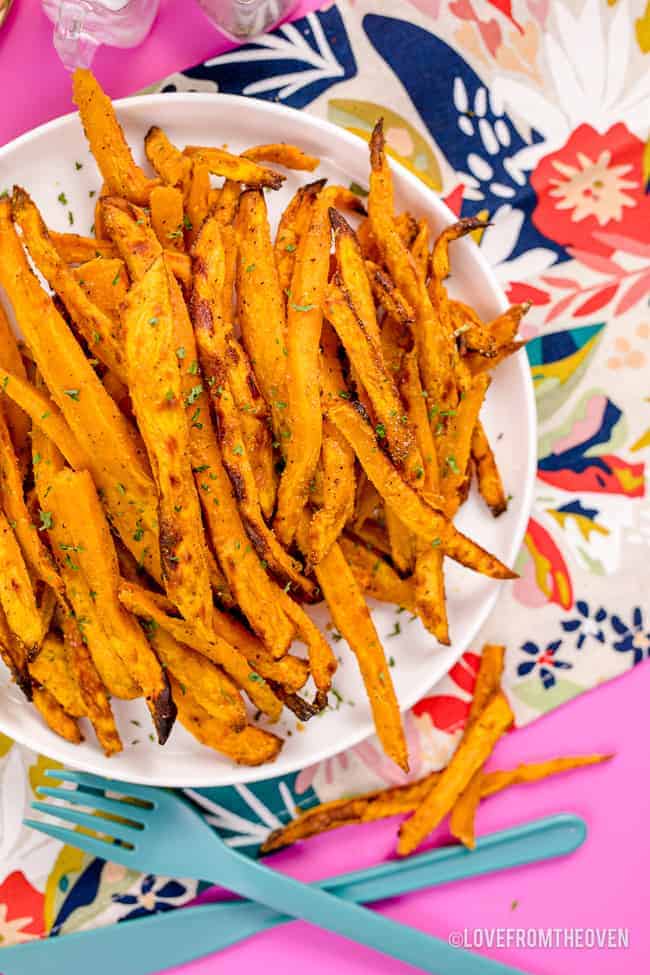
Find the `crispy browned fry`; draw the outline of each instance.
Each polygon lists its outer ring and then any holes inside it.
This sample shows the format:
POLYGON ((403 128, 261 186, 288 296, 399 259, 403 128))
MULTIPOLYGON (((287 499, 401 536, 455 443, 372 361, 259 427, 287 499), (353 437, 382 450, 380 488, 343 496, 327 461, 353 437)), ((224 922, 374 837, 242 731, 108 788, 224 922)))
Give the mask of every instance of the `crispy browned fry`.
POLYGON ((194 694, 188 689, 182 687, 172 676, 171 680, 175 699, 178 703, 179 720, 190 733, 201 743, 227 756, 237 764, 255 766, 274 761, 283 746, 282 740, 268 731, 249 725, 241 732, 233 732, 223 720, 208 713, 199 703, 194 694))
POLYGON ((460 794, 468 784, 474 774, 484 763, 491 753, 497 741, 513 722, 513 715, 506 697, 502 692, 495 693, 485 708, 463 737, 449 764, 444 770, 439 779, 410 818, 400 828, 397 849, 398 854, 403 856, 413 852, 451 809, 460 794))
POLYGON ((324 402, 324 408, 329 418, 334 422, 355 452, 367 475, 373 482, 387 504, 391 505, 407 527, 426 543, 466 566, 494 578, 506 579, 515 577, 514 573, 494 556, 484 550, 476 543, 459 532, 442 512, 432 507, 403 480, 379 447, 375 436, 370 426, 349 403, 329 395, 324 402))
MULTIPOLYGON (((120 255, 124 260, 134 281, 140 279, 161 251, 160 243, 152 229, 145 211, 132 205, 124 205, 122 201, 113 197, 106 197, 101 201, 102 211, 107 231, 110 235, 120 255)), ((169 268, 177 279, 185 286, 189 286, 191 279, 191 263, 188 255, 165 249, 165 255, 169 268)))
POLYGON ((107 756, 118 753, 122 750, 122 745, 112 712, 106 689, 96 668, 90 651, 76 619, 75 620, 64 606, 60 615, 69 672, 74 675, 84 707, 84 713, 91 723, 101 747, 107 756))
MULTIPOLYGON (((120 313, 129 285, 129 279, 123 260, 117 258, 95 258, 72 269, 73 276, 85 293, 90 302, 111 318, 116 326, 120 328, 120 313)), ((98 336, 92 336, 93 341, 90 345, 91 353, 98 340, 98 336)))
MULTIPOLYGON (((91 586, 81 572, 74 551, 76 541, 66 527, 64 518, 53 502, 52 491, 55 476, 63 470, 63 459, 54 445, 37 427, 32 434, 35 484, 41 508, 49 512, 47 536, 58 565, 58 570, 66 591, 67 600, 77 620, 82 620, 83 636, 91 655, 93 664, 110 694, 123 699, 132 699, 139 696, 140 690, 128 672, 120 657, 115 654, 102 626, 91 586)), ((73 631, 66 631, 66 639, 69 645, 74 645, 73 631)), ((64 628, 69 610, 63 612, 64 628)))
MULTIPOLYGON (((19 405, 10 399, 3 398, 2 407, 9 429, 13 446, 18 458, 21 471, 23 472, 28 462, 30 421, 29 417, 19 405)), ((18 344, 2 304, 0 302, 0 369, 4 369, 24 380, 28 379, 18 344)))
POLYGON ((29 670, 34 680, 48 690, 58 702, 67 714, 73 717, 83 717, 85 713, 85 707, 77 680, 69 668, 65 645, 61 639, 50 633, 45 638, 36 657, 29 662, 29 670))
POLYGON ((57 251, 62 260, 71 265, 79 265, 97 258, 114 259, 117 255, 116 248, 112 242, 108 240, 91 238, 71 233, 62 233, 49 229, 50 240, 57 251))
POLYGON ((345 186, 334 184, 327 187, 327 201, 330 206, 338 210, 344 210, 349 212, 366 216, 366 209, 364 203, 357 194, 345 186))
POLYGON ((359 585, 365 594, 380 601, 394 604, 415 613, 415 604, 413 583, 409 580, 403 580, 382 557, 379 553, 352 538, 342 536, 338 541, 347 562, 352 570, 359 585))
POLYGON ((373 131, 370 143, 371 175, 368 205, 371 227, 384 261, 396 286, 413 309, 415 319, 413 331, 417 347, 423 386, 432 402, 443 408, 453 408, 456 404, 456 368, 458 357, 454 336, 443 327, 434 309, 424 281, 401 236, 394 216, 392 179, 386 155, 382 119, 373 131))
POLYGON ((429 227, 426 218, 422 218, 417 223, 417 232, 410 246, 411 253, 421 277, 426 280, 428 272, 429 258, 429 227))
POLYGON ((351 227, 341 214, 332 206, 329 211, 330 222, 334 236, 336 261, 340 288, 353 305, 369 341, 376 347, 380 347, 380 334, 376 316, 375 305, 368 274, 358 241, 351 227))
POLYGON ((74 744, 78 744, 84 740, 77 723, 76 719, 68 714, 53 695, 45 688, 34 682, 33 689, 33 703, 51 730, 56 734, 74 744))
POLYGON ((43 391, 38 390, 27 381, 0 369, 0 385, 7 397, 20 406, 30 418, 35 427, 44 431, 50 440, 55 443, 70 465, 77 469, 88 467, 88 461, 82 449, 76 441, 65 419, 57 407, 43 391))
POLYGON ((395 216, 394 219, 395 226, 404 245, 410 250, 417 236, 418 230, 418 224, 415 218, 410 212, 406 211, 395 216))
MULTIPOLYGON (((162 247, 175 251, 184 252, 184 216, 183 195, 181 191, 172 186, 159 186, 152 190, 150 199, 151 225, 162 247)), ((104 212, 100 207, 100 212, 104 212)))
POLYGON ((487 326, 478 315, 474 309, 460 301, 448 299, 448 308, 454 335, 459 340, 461 349, 477 351, 485 355, 493 355, 495 351, 495 344, 487 326))
POLYGON ((491 357, 487 357, 475 352, 471 352, 464 356, 463 360, 469 371, 472 376, 477 376, 484 372, 493 370, 505 359, 523 349, 526 343, 523 341, 517 341, 501 346, 495 355, 491 357))
POLYGON ((473 378, 455 410, 447 411, 449 415, 445 416, 446 428, 437 441, 440 476, 440 487, 446 502, 445 509, 450 516, 454 515, 459 506, 462 495, 462 487, 467 478, 468 465, 471 455, 472 434, 477 422, 489 383, 488 377, 483 374, 473 378))
POLYGON ((320 159, 306 153, 298 147, 287 143, 277 143, 254 146, 242 153, 243 156, 255 162, 271 163, 276 165, 280 165, 287 169, 312 172, 320 164, 320 159))
POLYGON ((167 615, 143 589, 130 583, 122 582, 119 591, 119 597, 122 603, 130 612, 153 621, 172 635, 178 642, 189 646, 222 668, 248 696, 254 705, 264 712, 273 720, 279 718, 282 708, 281 704, 261 675, 252 670, 245 656, 214 632, 208 636, 203 634, 193 621, 186 621, 167 615))
POLYGON ((0 603, 0 656, 10 672, 14 681, 28 700, 32 700, 32 683, 28 668, 28 657, 25 647, 9 627, 5 613, 0 603))
POLYGON ((241 156, 233 155, 225 150, 214 147, 208 147, 188 146, 183 152, 194 161, 205 165, 213 175, 222 176, 228 179, 254 186, 266 187, 272 189, 279 189, 285 179, 285 176, 241 156))
POLYGON ((326 420, 323 426, 323 438, 321 450, 322 480, 322 505, 314 514, 310 523, 308 537, 309 541, 308 564, 315 565, 324 557, 332 543, 337 540, 345 525, 353 516, 355 499, 355 464, 354 453, 336 428, 326 420))
POLYGON ((284 425, 286 374, 286 321, 283 296, 271 242, 266 205, 262 192, 249 189, 241 195, 236 221, 238 247, 237 268, 237 311, 244 345, 254 365, 256 383, 270 407, 274 430, 278 438, 284 425))
MULTIPOLYGON (((494 694, 499 690, 504 667, 505 645, 487 644, 483 647, 480 665, 465 729, 465 736, 472 724, 476 722, 494 694)), ((475 847, 474 828, 474 818, 481 796, 483 776, 479 768, 456 801, 451 811, 450 820, 450 832, 465 845, 471 848, 475 847)))
POLYGON ((155 171, 165 184, 181 189, 184 193, 191 177, 192 163, 181 151, 172 144, 162 129, 153 125, 146 134, 144 142, 146 156, 155 171))
POLYGON ((300 239, 306 229, 311 213, 313 201, 326 184, 326 180, 322 179, 299 188, 282 214, 278 227, 274 247, 274 253, 281 293, 285 296, 290 286, 295 264, 297 247, 300 239))
POLYGON ((131 616, 123 610, 118 598, 119 569, 114 544, 91 478, 88 472, 74 472, 63 469, 52 477, 48 499, 54 510, 55 530, 67 535, 71 540, 63 554, 55 551, 55 555, 74 573, 82 576, 89 588, 92 601, 109 645, 145 696, 161 745, 167 738, 174 723, 175 711, 165 673, 143 634, 131 616))
POLYGON ((192 172, 185 198, 186 218, 185 222, 186 236, 186 244, 189 249, 198 235, 202 226, 210 211, 210 196, 211 192, 210 173, 207 166, 195 161, 192 167, 192 172))
MULTIPOLYGON (((79 330, 93 354, 124 382, 126 376, 121 338, 119 332, 119 322, 109 316, 91 301, 49 239, 47 229, 38 210, 27 193, 21 187, 14 187, 12 202, 12 211, 14 219, 20 226, 25 244, 34 263, 51 287, 62 300, 72 320, 79 330)), ((119 271, 114 283, 119 282, 119 271)))
POLYGON ((185 410, 181 376, 175 342, 175 333, 170 288, 170 276, 163 257, 159 256, 142 278, 130 290, 124 316, 125 350, 131 398, 140 430, 146 445, 158 492, 158 500, 161 564, 167 592, 184 617, 193 620, 206 635, 211 632, 212 600, 205 541, 203 534, 199 502, 192 472, 189 445, 189 429, 185 410))
POLYGON ((345 292, 335 284, 330 284, 326 296, 324 308, 328 319, 335 329, 350 359, 359 380, 368 396, 376 423, 375 430, 379 439, 385 441, 394 464, 402 471, 405 481, 418 485, 424 477, 424 468, 413 430, 403 409, 399 394, 392 377, 384 364, 376 321, 370 324, 363 320, 351 294, 345 292), (374 340, 372 324, 378 336, 374 340))
MULTIPOLYGON (((387 755, 404 770, 408 770, 408 752, 398 704, 391 678, 390 669, 369 611, 354 575, 338 544, 334 542, 327 554, 315 568, 315 574, 337 629, 347 641, 357 660, 368 696, 377 734, 387 755)), ((299 529, 298 544, 306 547, 307 520, 303 518, 299 529)))
MULTIPOLYGON (((440 780, 440 773, 434 772, 415 782, 370 793, 351 798, 345 798, 320 804, 301 813, 284 827, 272 833, 261 847, 261 853, 267 853, 297 841, 346 825, 375 821, 415 810, 426 794, 440 780)), ((538 781, 555 774, 609 760, 612 755, 591 755, 560 758, 544 762, 521 765, 514 769, 484 773, 482 779, 481 796, 486 797, 514 785, 538 781)))
MULTIPOLYGON (((56 591, 61 592, 61 582, 53 565, 50 555, 32 521, 23 495, 23 481, 4 416, 0 412, 0 498, 5 515, 11 524, 27 564, 32 573, 56 591)), ((46 527, 48 519, 46 512, 41 512, 41 528, 46 527)))
POLYGON ((210 538, 231 590, 242 612, 267 649, 279 657, 286 652, 294 633, 294 627, 277 603, 277 593, 281 591, 265 571, 246 534, 232 490, 217 447, 210 412, 207 389, 197 390, 196 375, 198 355, 190 318, 179 288, 172 287, 171 293, 176 333, 177 356, 182 363, 189 363, 182 370, 183 391, 190 428, 190 447, 193 469, 210 538), (199 408, 200 421, 191 420, 199 408))
POLYGON ((482 424, 478 419, 473 432, 471 444, 471 455, 476 469, 479 492, 495 518, 500 515, 508 508, 508 502, 494 454, 482 424))
POLYGON ((481 797, 483 773, 479 770, 474 775, 456 801, 450 813, 450 819, 449 823, 450 833, 471 850, 475 847, 475 839, 474 824, 475 816, 481 797))
POLYGON ((113 523, 127 545, 139 557, 144 553, 145 564, 154 576, 159 575, 155 489, 132 429, 104 388, 64 320, 56 310, 51 299, 41 288, 30 268, 10 220, 7 200, 0 202, 0 283, 5 287, 36 362, 54 400, 62 412, 87 461, 97 487, 102 490, 104 501, 113 523))
POLYGON ((414 568, 416 544, 416 540, 411 532, 400 518, 396 510, 391 505, 385 504, 384 509, 384 519, 390 546, 391 559, 398 571, 404 575, 411 573, 414 568))
POLYGON ((384 527, 377 521, 371 519, 364 521, 362 525, 358 526, 354 524, 351 529, 353 535, 367 545, 369 545, 384 555, 391 556, 391 547, 384 527))
POLYGON ((224 466, 229 476, 248 532, 259 556, 268 562, 272 569, 309 594, 313 592, 313 585, 300 573, 298 564, 284 550, 273 533, 267 526, 262 515, 257 488, 243 437, 240 420, 229 385, 228 366, 228 330, 224 319, 222 298, 225 267, 224 255, 219 227, 215 219, 207 219, 194 246, 194 284, 190 306, 201 363, 217 422, 217 429, 224 466))
POLYGON ((105 231, 105 226, 104 228, 100 207, 101 200, 103 196, 109 195, 110 191, 108 188, 106 183, 103 183, 98 196, 97 195, 94 210, 94 223, 91 231, 94 237, 98 240, 107 240, 108 236, 105 231))
POLYGON ((481 660, 466 725, 466 727, 476 721, 500 686, 503 673, 505 653, 505 646, 496 644, 485 644, 482 650, 481 660))
POLYGON ((323 315, 322 306, 329 271, 330 229, 328 217, 328 199, 323 191, 314 201, 308 226, 299 241, 287 309, 287 405, 285 458, 286 465, 280 479, 274 526, 281 541, 287 545, 292 542, 309 494, 309 486, 319 460, 322 437, 322 421, 319 390, 319 347, 323 315))
POLYGON ((73 101, 78 107, 82 124, 92 152, 106 184, 112 193, 118 194, 135 203, 147 204, 152 190, 159 182, 149 179, 135 163, 116 116, 110 99, 103 91, 89 70, 78 68, 73 75, 73 101))
POLYGON ((154 261, 162 252, 162 247, 152 228, 146 212, 139 207, 124 205, 123 201, 114 197, 107 197, 102 200, 101 208, 107 231, 126 264, 133 281, 139 281, 154 261))
POLYGON ((218 193, 217 203, 212 205, 213 214, 222 228, 231 224, 235 218, 237 212, 241 189, 240 183, 233 180, 226 180, 220 190, 212 191, 218 193))
POLYGON ((521 321, 530 309, 531 305, 528 301, 523 303, 514 305, 509 308, 503 313, 486 325, 492 339, 498 349, 515 342, 521 321))
POLYGON ((375 301, 385 309, 388 315, 397 321, 402 326, 410 326, 414 319, 414 312, 403 296, 395 286, 390 277, 376 263, 366 260, 366 267, 375 301))
POLYGON ((373 484, 368 479, 362 469, 357 480, 357 489, 355 501, 354 524, 355 530, 360 530, 367 520, 377 517, 378 513, 383 507, 382 499, 373 484))
POLYGON ((43 627, 30 577, 19 545, 13 530, 3 511, 0 510, 0 564, 4 568, 0 574, 0 602, 10 628, 27 651, 38 645, 43 635, 43 627))
POLYGON ((246 711, 236 686, 222 671, 205 656, 178 642, 164 629, 153 625, 148 636, 160 660, 178 683, 181 690, 188 687, 208 713, 218 718, 232 731, 242 731, 247 725, 246 711))
MULTIPOLYGON (((308 664, 300 658, 287 654, 276 660, 263 645, 261 641, 240 622, 229 614, 220 610, 215 607, 213 613, 213 628, 216 635, 244 655, 250 664, 263 677, 283 686, 289 692, 298 691, 306 682, 309 672, 308 664)), ((176 616, 176 609, 169 599, 161 594, 143 590, 135 577, 128 580, 131 584, 129 588, 130 598, 135 599, 141 596, 147 602, 142 605, 154 604, 157 608, 168 616, 176 616)), ((192 647, 199 637, 192 635, 187 623, 184 632, 192 647)))
POLYGON ((287 615, 295 624, 298 638, 307 646, 310 671, 317 689, 321 696, 326 694, 331 686, 331 679, 337 668, 337 659, 331 647, 320 631, 299 605, 290 598, 285 592, 281 590, 280 601, 282 606, 287 615))

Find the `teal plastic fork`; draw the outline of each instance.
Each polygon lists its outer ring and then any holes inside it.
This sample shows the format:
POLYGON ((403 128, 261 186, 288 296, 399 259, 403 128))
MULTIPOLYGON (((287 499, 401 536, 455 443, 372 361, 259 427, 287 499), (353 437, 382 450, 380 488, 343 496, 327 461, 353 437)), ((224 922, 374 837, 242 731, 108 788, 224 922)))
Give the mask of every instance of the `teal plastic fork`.
POLYGON ((408 928, 334 895, 323 888, 304 884, 251 860, 224 844, 193 807, 171 792, 102 779, 93 775, 56 770, 52 777, 75 783, 77 789, 47 788, 47 797, 67 803, 35 802, 32 807, 75 825, 101 833, 107 840, 94 838, 71 829, 29 819, 27 824, 70 845, 137 870, 166 875, 184 876, 208 880, 283 914, 302 919, 414 966, 421 971, 447 975, 506 975, 520 970, 456 948, 414 929, 408 928), (106 796, 107 791, 136 801, 138 805, 106 796), (101 817, 102 813, 120 817, 120 822, 101 817), (91 812, 79 812, 78 806, 87 807, 91 812))
MULTIPOLYGON (((3 948, 0 957, 3 975, 58 975, 63 971, 74 973, 92 971, 93 975, 115 975, 115 958, 119 957, 120 975, 148 975, 224 949, 258 933, 291 920, 264 906, 250 901, 229 901, 159 913, 129 922, 3 948)), ((479 838, 473 852, 457 845, 443 847, 403 860, 395 860, 321 881, 319 886, 341 898, 357 902, 372 902, 442 885, 451 882, 566 855, 578 848, 586 839, 586 823, 574 814, 558 814, 479 838)))

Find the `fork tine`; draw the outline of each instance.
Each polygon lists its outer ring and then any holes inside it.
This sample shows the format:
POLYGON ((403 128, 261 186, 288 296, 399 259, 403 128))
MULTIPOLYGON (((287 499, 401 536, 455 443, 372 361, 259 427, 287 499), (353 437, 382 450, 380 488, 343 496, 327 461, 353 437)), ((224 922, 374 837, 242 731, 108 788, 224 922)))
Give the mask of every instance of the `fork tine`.
POLYGON ((62 781, 74 782, 79 786, 83 786, 101 790, 114 792, 146 801, 154 804, 159 801, 164 794, 163 790, 150 787, 139 786, 131 783, 108 779, 88 773, 79 772, 66 769, 46 769, 45 773, 48 777, 62 781))
POLYGON ((73 846, 101 859, 124 864, 131 868, 134 850, 94 838, 70 829, 54 825, 37 820, 27 818, 23 821, 24 825, 42 833, 46 834, 68 845, 73 846))
POLYGON ((101 795, 95 795, 91 793, 79 790, 38 786, 37 791, 40 796, 46 796, 63 800, 73 805, 82 805, 138 822, 141 822, 137 815, 144 810, 140 807, 118 799, 109 799, 101 795))
POLYGON ((35 801, 31 803, 31 808, 45 813, 49 815, 111 837, 119 839, 135 845, 135 840, 141 831, 136 828, 99 817, 62 806, 55 806, 46 802, 35 801))

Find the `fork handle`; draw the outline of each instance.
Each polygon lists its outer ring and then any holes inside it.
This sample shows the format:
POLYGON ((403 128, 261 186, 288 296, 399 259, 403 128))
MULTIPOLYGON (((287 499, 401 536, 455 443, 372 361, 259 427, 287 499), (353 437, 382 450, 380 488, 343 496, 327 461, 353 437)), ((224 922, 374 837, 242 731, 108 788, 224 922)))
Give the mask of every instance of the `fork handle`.
MULTIPOLYGON (((523 975, 522 971, 486 957, 461 950, 440 939, 435 938, 340 898, 322 888, 305 884, 253 861, 227 847, 221 847, 214 859, 215 874, 212 879, 230 890, 275 910, 312 923, 320 928, 348 938, 352 941, 409 964, 421 971, 443 975, 523 975), (222 855, 226 849, 231 856, 222 855)), ((206 862, 202 870, 208 870, 208 848, 204 848, 206 862)))

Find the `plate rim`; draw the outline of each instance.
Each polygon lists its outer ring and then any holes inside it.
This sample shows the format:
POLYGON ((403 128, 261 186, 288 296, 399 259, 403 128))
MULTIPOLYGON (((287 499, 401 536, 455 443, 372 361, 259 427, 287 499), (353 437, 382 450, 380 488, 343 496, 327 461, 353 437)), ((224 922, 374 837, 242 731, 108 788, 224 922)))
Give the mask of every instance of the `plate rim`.
MULTIPOLYGON (((115 780, 158 787, 185 788, 211 788, 244 785, 293 774, 307 766, 312 766, 354 747, 375 733, 370 716, 367 721, 360 723, 359 730, 348 735, 343 747, 332 749, 331 744, 316 750, 306 759, 290 763, 278 771, 276 762, 255 767, 227 765, 227 781, 209 782, 209 775, 172 777, 154 774, 144 781, 135 773, 116 765, 110 774, 115 780)), ((119 118, 120 111, 129 109, 144 110, 158 103, 164 94, 164 104, 195 104, 197 100, 242 105, 265 114, 293 118, 300 114, 307 125, 330 133, 335 140, 344 142, 358 150, 359 137, 326 119, 292 107, 245 96, 216 92, 158 92, 118 98, 113 103, 119 118)), ((526 357, 520 353, 514 359, 520 375, 526 411, 526 423, 529 447, 525 459, 526 476, 517 488, 523 499, 517 521, 512 529, 504 559, 512 564, 521 547, 533 505, 537 463, 537 415, 532 376, 526 357)), ((0 160, 31 142, 71 123, 81 124, 77 111, 50 120, 20 135, 0 149, 0 160)), ((397 160, 391 157, 391 165, 418 195, 424 195, 441 218, 453 222, 457 218, 439 195, 397 160)), ((472 643, 491 615, 505 583, 496 581, 482 611, 474 617, 466 639, 459 648, 446 673, 435 678, 434 684, 445 676, 472 643)), ((106 777, 106 767, 93 761, 93 752, 84 753, 84 760, 77 761, 68 754, 57 753, 57 740, 51 731, 54 746, 46 752, 49 758, 62 761, 68 766, 106 777)), ((476 246, 473 253, 490 287, 492 296, 504 311, 508 306, 508 301, 492 267, 476 246)), ((0 730, 21 745, 44 754, 42 746, 35 747, 29 739, 16 734, 16 729, 5 722, 4 715, 0 710, 0 730)), ((408 711, 427 691, 419 691, 399 704, 401 713, 408 711)))

